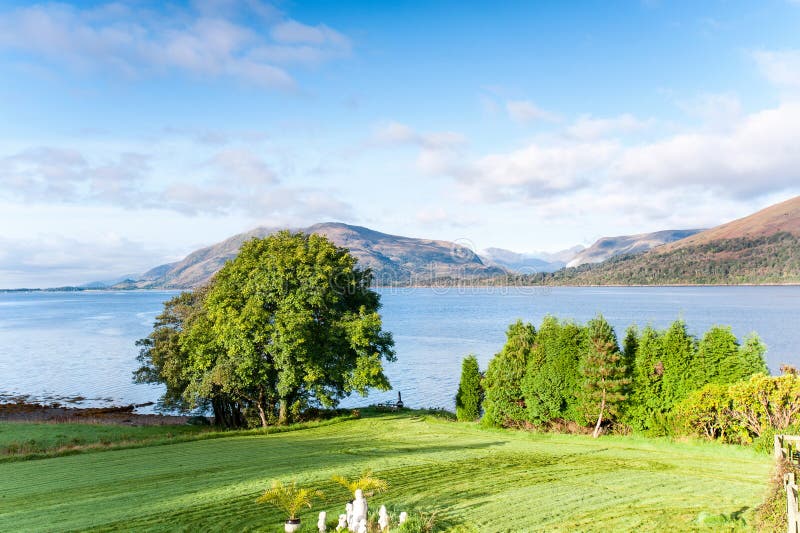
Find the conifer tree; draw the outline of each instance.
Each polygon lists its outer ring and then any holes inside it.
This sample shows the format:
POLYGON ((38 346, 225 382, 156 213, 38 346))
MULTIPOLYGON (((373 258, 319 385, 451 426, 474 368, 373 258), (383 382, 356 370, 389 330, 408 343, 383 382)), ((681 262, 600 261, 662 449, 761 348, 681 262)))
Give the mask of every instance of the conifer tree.
POLYGON ((738 364, 726 369, 732 377, 731 382, 746 380, 757 373, 770 374, 765 359, 766 347, 759 337, 756 333, 752 333, 745 338, 739 350, 738 364))
POLYGON ((578 421, 583 419, 579 400, 581 391, 580 366, 581 354, 585 351, 586 341, 586 329, 572 322, 559 322, 555 317, 547 316, 542 322, 538 331, 536 345, 529 361, 522 387, 527 413, 527 420, 534 424, 543 424, 555 419, 578 421))
POLYGON ((481 384, 481 377, 477 358, 473 355, 469 355, 462 361, 462 369, 459 387, 456 396, 456 416, 459 421, 476 421, 480 416, 480 412, 483 392, 481 384))
POLYGON ((686 323, 680 319, 675 321, 665 333, 662 340, 663 344, 663 360, 664 372, 662 384, 662 411, 668 411, 691 391, 699 388, 697 381, 698 377, 692 373, 692 361, 696 354, 696 340, 688 333, 686 323))
POLYGON ((485 392, 483 423, 490 426, 501 426, 517 424, 525 419, 525 404, 520 387, 526 368, 527 361, 536 340, 536 330, 532 325, 519 320, 507 329, 507 341, 500 353, 496 354, 489 364, 483 382, 483 388, 485 392))
POLYGON ((735 370, 739 365, 739 343, 729 327, 713 326, 704 335, 698 344, 697 355, 692 363, 693 386, 696 390, 708 383, 724 384, 739 381, 739 370, 735 370))
POLYGON ((593 434, 595 438, 599 436, 603 420, 613 419, 618 415, 622 404, 626 397, 625 388, 630 382, 626 375, 626 370, 619 348, 614 330, 602 316, 600 315, 588 322, 587 328, 589 341, 589 345, 582 362, 581 371, 584 378, 584 403, 588 413, 598 413, 593 434))
POLYGON ((635 428, 641 430, 647 429, 656 413, 662 413, 662 381, 664 373, 664 367, 663 334, 648 325, 642 331, 639 337, 633 374, 632 391, 627 403, 626 421, 635 428))

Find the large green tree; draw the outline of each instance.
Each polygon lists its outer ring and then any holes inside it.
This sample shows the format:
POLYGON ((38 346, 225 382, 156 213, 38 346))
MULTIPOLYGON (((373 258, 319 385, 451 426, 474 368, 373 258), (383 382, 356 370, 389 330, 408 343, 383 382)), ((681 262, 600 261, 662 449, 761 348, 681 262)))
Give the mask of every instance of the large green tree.
MULTIPOLYGON (((382 361, 394 361, 392 336, 382 330, 379 296, 370 289, 371 272, 357 268, 356 260, 346 249, 338 247, 322 236, 282 231, 263 239, 253 239, 243 244, 238 256, 219 271, 202 297, 201 309, 180 329, 174 354, 182 359, 182 398, 190 404, 197 404, 222 395, 258 412, 262 425, 267 425, 275 415, 279 423, 284 423, 309 402, 331 407, 353 392, 364 394, 372 387, 387 391, 391 386, 383 372, 382 361)), ((150 365, 160 378, 165 378, 156 365, 150 365)))

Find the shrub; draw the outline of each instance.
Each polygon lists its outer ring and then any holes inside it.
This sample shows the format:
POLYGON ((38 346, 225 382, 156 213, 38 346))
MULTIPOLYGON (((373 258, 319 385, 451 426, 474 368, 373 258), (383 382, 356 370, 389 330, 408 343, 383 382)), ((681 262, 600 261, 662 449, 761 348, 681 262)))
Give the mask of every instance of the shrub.
POLYGON ((324 496, 320 490, 298 487, 294 481, 290 484, 285 485, 276 479, 272 484, 271 488, 266 490, 264 494, 256 500, 259 503, 264 503, 269 504, 286 513, 289 519, 293 520, 297 518, 297 514, 301 508, 305 507, 312 508, 311 500, 315 498, 321 498, 324 496))
POLYGON ((456 416, 459 421, 476 421, 480 416, 483 391, 481 385, 481 378, 477 358, 473 355, 469 355, 463 360, 461 377, 459 387, 456 396, 456 416))
POLYGON ((536 340, 536 331, 532 325, 518 321, 509 327, 507 331, 507 341, 502 350, 489 363, 483 382, 483 388, 485 392, 483 424, 491 426, 506 426, 518 424, 525 420, 525 404, 521 388, 521 382, 525 373, 527 361, 536 340))

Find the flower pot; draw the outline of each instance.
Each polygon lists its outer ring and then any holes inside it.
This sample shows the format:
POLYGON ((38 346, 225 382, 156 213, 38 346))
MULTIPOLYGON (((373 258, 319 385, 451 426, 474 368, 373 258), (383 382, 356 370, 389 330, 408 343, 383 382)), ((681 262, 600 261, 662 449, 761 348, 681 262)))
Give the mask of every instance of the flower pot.
POLYGON ((285 521, 284 527, 285 533, 293 533, 299 530, 301 526, 301 519, 290 519, 285 521))

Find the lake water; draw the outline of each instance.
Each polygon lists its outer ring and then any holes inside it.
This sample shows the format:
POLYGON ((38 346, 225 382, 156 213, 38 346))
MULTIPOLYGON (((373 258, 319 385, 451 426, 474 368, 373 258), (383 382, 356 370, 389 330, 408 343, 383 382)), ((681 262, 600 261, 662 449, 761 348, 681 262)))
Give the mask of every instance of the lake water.
MULTIPOLYGON (((463 356, 476 353, 482 369, 503 344, 506 326, 518 318, 538 324, 547 313, 584 322, 601 311, 622 337, 628 324, 651 324, 662 329, 681 316, 697 336, 714 324, 730 325, 739 338, 756 330, 768 346, 767 360, 774 374, 782 363, 800 364, 800 287, 638 287, 622 288, 381 289, 385 329, 394 333, 398 362, 387 365, 387 375, 408 406, 452 408, 463 356)), ((166 291, 0 293, 0 399, 23 394, 40 401, 57 401, 78 396, 86 398, 79 405, 131 404, 157 400, 161 387, 132 384, 131 373, 137 366, 135 340, 148 334, 163 302, 176 293, 166 291)), ((370 394, 369 398, 352 397, 343 403, 346 407, 396 399, 396 392, 370 394)))

